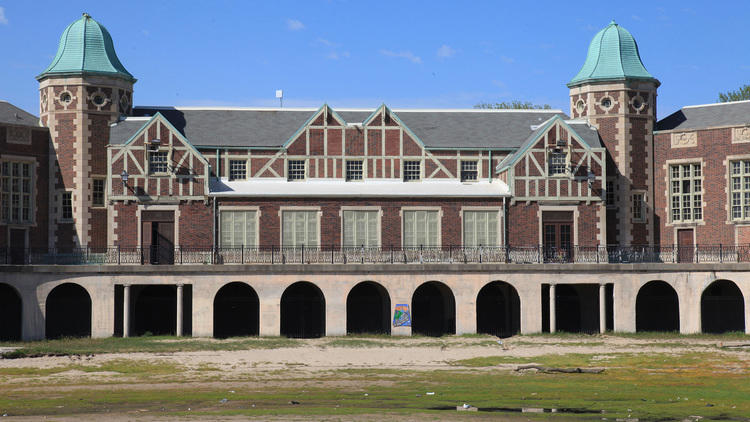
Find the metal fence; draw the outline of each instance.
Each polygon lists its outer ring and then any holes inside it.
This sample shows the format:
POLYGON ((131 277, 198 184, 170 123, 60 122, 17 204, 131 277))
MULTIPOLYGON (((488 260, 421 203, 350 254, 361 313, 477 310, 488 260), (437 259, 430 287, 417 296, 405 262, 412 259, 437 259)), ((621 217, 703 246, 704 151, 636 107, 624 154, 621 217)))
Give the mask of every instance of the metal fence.
POLYGON ((141 264, 164 265, 205 264, 401 264, 443 263, 450 264, 473 263, 521 263, 525 264, 562 263, 725 263, 750 262, 750 245, 702 245, 686 247, 674 246, 576 246, 568 248, 549 248, 542 246, 531 246, 467 247, 461 246, 427 247, 343 247, 335 246, 317 246, 281 247, 275 246, 253 247, 201 247, 183 246, 168 248, 155 246, 146 248, 118 246, 105 247, 55 248, 0 248, 0 265, 96 265, 141 264))

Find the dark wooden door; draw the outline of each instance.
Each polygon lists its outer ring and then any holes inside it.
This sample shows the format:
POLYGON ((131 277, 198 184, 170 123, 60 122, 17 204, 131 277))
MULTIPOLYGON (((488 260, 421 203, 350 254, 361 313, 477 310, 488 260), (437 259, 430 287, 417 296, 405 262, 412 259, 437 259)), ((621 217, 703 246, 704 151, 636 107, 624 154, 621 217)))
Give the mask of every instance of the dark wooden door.
POLYGON ((10 264, 15 265, 21 265, 25 263, 26 250, 25 233, 25 229, 10 229, 10 264))
POLYGON ((157 222, 152 225, 154 234, 153 234, 152 239, 157 247, 158 261, 159 264, 174 264, 174 223, 170 222, 157 222))
POLYGON ((142 241, 143 262, 153 264, 174 264, 174 211, 144 211, 141 216, 142 218, 141 237, 142 241))
POLYGON ((569 262, 572 258, 572 237, 573 217, 572 212, 565 212, 554 211, 543 213, 543 246, 545 261, 550 262, 569 262))
POLYGON ((678 262, 694 262, 694 236, 693 229, 681 229, 677 231, 678 255, 678 262))

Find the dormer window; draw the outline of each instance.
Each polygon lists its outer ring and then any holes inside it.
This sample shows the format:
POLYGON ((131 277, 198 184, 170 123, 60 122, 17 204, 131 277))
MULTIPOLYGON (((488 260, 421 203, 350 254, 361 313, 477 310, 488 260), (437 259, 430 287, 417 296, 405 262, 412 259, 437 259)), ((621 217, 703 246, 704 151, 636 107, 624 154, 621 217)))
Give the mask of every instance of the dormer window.
POLYGON ((167 173, 167 151, 151 150, 148 152, 149 160, 149 174, 160 174, 167 173))
POLYGON ((550 151, 549 155, 548 164, 548 175, 553 176, 566 175, 567 154, 565 150, 561 148, 555 148, 550 151))

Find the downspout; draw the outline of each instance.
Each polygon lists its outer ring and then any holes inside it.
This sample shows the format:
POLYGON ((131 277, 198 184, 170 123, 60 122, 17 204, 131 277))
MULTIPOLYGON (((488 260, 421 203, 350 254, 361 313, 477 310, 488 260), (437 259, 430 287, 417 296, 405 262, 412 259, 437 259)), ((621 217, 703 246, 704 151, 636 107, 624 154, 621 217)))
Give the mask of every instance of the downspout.
POLYGON ((508 239, 508 214, 506 204, 506 198, 507 197, 503 196, 503 218, 504 222, 503 227, 504 234, 503 238, 504 242, 504 246, 507 248, 509 244, 508 239))
MULTIPOLYGON (((213 250, 215 251, 217 247, 216 228, 216 216, 217 212, 216 195, 213 198, 213 209, 212 224, 213 250)), ((217 170, 216 175, 216 179, 220 181, 220 151, 217 147, 216 152, 216 164, 217 170)))
POLYGON ((489 153, 489 162, 488 167, 489 165, 488 174, 488 182, 491 183, 492 181, 492 172, 494 171, 493 167, 492 156, 492 150, 490 150, 489 153))

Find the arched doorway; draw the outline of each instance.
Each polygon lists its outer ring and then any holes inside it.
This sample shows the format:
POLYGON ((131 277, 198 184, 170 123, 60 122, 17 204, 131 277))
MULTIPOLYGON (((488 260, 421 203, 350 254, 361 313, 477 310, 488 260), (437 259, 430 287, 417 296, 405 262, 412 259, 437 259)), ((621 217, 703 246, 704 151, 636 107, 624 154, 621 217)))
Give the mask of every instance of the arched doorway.
POLYGON ((22 300, 15 288, 7 284, 0 283, 0 341, 14 341, 21 340, 22 324, 22 300))
POLYGON ((494 335, 501 337, 509 337, 520 332, 520 298, 515 288, 506 282, 496 281, 484 286, 478 293, 476 303, 477 333, 482 333, 494 335))
POLYGON ((412 333, 430 336, 440 336, 448 334, 455 334, 456 330, 455 315, 455 298, 450 288, 446 285, 440 282, 432 281, 423 284, 417 288, 412 297, 412 333))
POLYGON ((253 288, 243 282, 232 282, 223 286, 217 293, 214 300, 214 337, 221 338, 244 336, 257 336, 259 332, 259 315, 260 311, 258 296, 253 288))
POLYGON ((281 324, 280 331, 282 336, 297 338, 317 338, 325 335, 325 300, 322 291, 315 285, 309 282, 296 282, 285 290, 281 298, 281 324))
POLYGON ((664 281, 655 280, 647 283, 639 289, 636 299, 636 331, 679 331, 680 327, 679 318, 679 303, 677 294, 673 287, 664 281))
POLYGON ((149 335, 176 335, 177 303, 177 287, 174 285, 142 285, 132 287, 133 291, 132 333, 136 336, 149 335))
POLYGON ((54 288, 47 297, 45 306, 46 312, 45 318, 46 338, 51 339, 66 337, 89 337, 91 333, 91 320, 92 308, 91 299, 86 289, 75 283, 64 283, 54 288))
POLYGON ((389 294, 384 287, 376 282, 366 281, 358 284, 351 289, 347 297, 347 334, 359 334, 363 333, 380 334, 390 334, 390 323, 389 319, 391 306, 389 294))
POLYGON ((717 280, 710 284, 703 292, 701 298, 701 313, 702 331, 705 333, 720 333, 734 331, 745 333, 745 317, 744 298, 739 288, 734 282, 727 280, 717 280))

